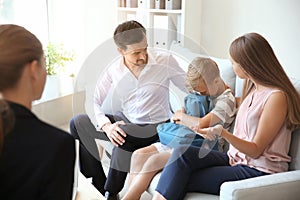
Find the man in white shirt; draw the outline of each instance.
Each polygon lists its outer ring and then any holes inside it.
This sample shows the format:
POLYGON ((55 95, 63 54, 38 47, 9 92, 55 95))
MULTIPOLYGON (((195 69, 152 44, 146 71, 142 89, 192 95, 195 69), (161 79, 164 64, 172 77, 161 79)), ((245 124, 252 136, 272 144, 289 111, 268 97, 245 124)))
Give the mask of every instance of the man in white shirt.
POLYGON ((93 184, 103 195, 106 190, 106 199, 117 199, 117 195, 122 190, 128 172, 130 168, 130 161, 132 152, 136 149, 150 145, 158 140, 156 129, 157 125, 170 119, 171 115, 169 100, 169 86, 171 82, 183 91, 186 91, 185 82, 185 72, 181 69, 176 61, 169 53, 149 50, 147 41, 145 28, 139 23, 135 21, 128 21, 121 24, 115 29, 114 36, 114 40, 122 57, 113 63, 104 73, 102 77, 98 81, 94 95, 94 116, 80 115, 73 118, 70 125, 72 135, 81 141, 80 157, 81 171, 86 177, 93 177, 93 184), (97 147, 95 143, 95 138, 103 140, 109 140, 115 145, 111 157, 110 169, 109 169, 107 181, 99 158, 97 147), (114 116, 104 113, 102 106, 109 93, 112 93, 111 106, 115 101, 119 102, 117 107, 113 107, 114 111, 114 116))

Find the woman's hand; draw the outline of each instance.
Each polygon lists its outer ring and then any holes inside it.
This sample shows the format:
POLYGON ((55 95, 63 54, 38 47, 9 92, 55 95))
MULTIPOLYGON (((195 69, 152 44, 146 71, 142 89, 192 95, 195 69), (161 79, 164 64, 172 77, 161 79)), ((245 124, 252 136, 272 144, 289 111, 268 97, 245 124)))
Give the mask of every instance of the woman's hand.
POLYGON ((218 137, 216 136, 221 136, 221 134, 223 130, 223 126, 219 124, 216 125, 212 127, 200 129, 194 130, 196 133, 207 139, 212 141, 216 139, 218 137))
POLYGON ((105 124, 102 128, 102 129, 106 134, 109 139, 112 143, 114 145, 118 147, 119 145, 123 145, 124 141, 125 143, 124 137, 126 137, 126 133, 118 126, 121 125, 126 125, 124 121, 118 121, 112 124, 110 123, 105 124))

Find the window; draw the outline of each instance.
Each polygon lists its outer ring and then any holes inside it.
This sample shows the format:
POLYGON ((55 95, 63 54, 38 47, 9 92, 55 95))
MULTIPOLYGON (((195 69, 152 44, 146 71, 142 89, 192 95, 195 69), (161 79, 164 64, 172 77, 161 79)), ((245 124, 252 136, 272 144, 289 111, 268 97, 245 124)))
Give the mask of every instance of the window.
POLYGON ((47 0, 25 0, 27 1, 21 0, 0 0, 0 24, 6 24, 11 23, 19 25, 24 27, 36 35, 44 45, 48 42, 48 30, 47 7, 47 0))
MULTIPOLYGON (((0 24, 7 23, 11 23, 23 26, 37 36, 45 48, 49 41, 56 44, 63 44, 66 50, 71 50, 75 55, 75 60, 66 68, 70 69, 66 74, 74 74, 76 76, 85 60, 93 51, 97 47, 111 37, 117 22, 115 12, 115 1, 106 1, 103 7, 103 1, 69 0, 0 0, 0 24)), ((46 89, 43 94, 47 93, 46 89)))
MULTIPOLYGON (((44 48, 46 47, 49 42, 60 44, 64 44, 64 47, 73 51, 76 53, 72 46, 68 46, 68 44, 73 44, 77 45, 79 44, 73 41, 79 41, 74 38, 75 37, 71 32, 75 26, 74 21, 71 25, 64 20, 67 18, 71 20, 75 12, 74 9, 68 12, 68 17, 62 16, 65 15, 66 9, 71 2, 66 0, 61 3, 63 1, 35 0, 0 0, 0 24, 16 24, 24 27, 31 32, 37 36, 42 43, 44 48)), ((54 79, 48 77, 42 98, 39 102, 46 101, 64 95, 71 93, 73 90, 72 86, 68 85, 66 90, 65 84, 58 85, 57 83, 52 81, 54 79)), ((70 77, 65 76, 63 83, 70 82, 70 77)), ((67 71, 68 75, 72 74, 74 71, 67 71)))

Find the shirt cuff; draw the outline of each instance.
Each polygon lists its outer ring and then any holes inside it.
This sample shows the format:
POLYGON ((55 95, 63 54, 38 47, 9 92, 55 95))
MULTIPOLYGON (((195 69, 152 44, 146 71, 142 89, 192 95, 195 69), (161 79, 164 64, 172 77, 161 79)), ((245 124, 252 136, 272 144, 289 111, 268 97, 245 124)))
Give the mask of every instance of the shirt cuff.
POLYGON ((105 117, 105 118, 100 119, 98 120, 97 118, 97 124, 95 126, 96 130, 101 132, 105 132, 102 130, 102 127, 107 123, 111 123, 109 119, 105 117))

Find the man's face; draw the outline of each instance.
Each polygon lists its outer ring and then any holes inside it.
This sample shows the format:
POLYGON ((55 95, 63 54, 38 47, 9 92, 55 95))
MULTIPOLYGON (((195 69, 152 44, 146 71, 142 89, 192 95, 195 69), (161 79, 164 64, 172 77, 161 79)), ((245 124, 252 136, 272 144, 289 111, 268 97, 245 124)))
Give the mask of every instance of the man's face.
POLYGON ((148 57, 147 46, 148 46, 146 37, 144 37, 144 38, 141 42, 129 45, 127 45, 127 49, 125 50, 120 49, 120 53, 123 55, 125 64, 129 67, 132 66, 144 66, 146 65, 148 61, 148 57))

